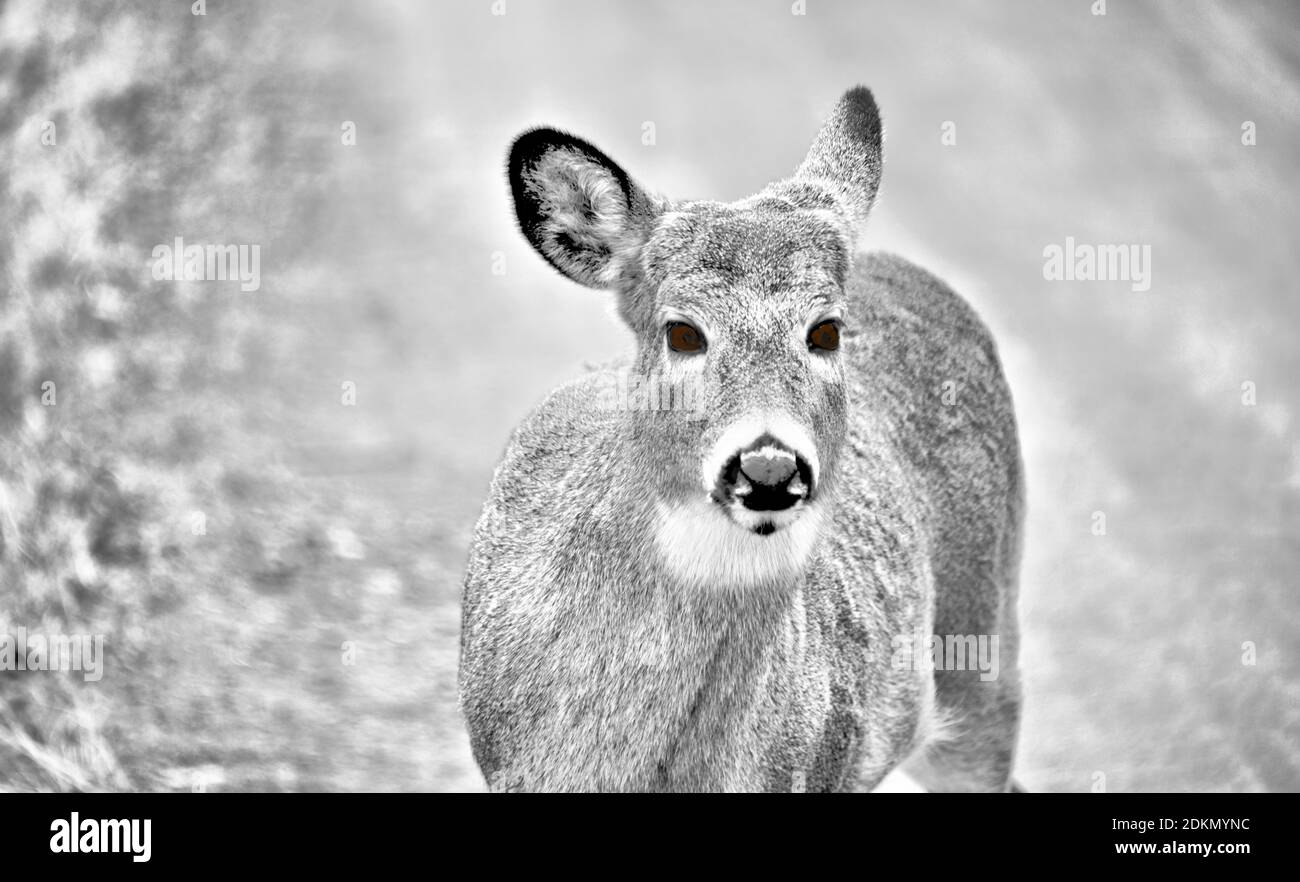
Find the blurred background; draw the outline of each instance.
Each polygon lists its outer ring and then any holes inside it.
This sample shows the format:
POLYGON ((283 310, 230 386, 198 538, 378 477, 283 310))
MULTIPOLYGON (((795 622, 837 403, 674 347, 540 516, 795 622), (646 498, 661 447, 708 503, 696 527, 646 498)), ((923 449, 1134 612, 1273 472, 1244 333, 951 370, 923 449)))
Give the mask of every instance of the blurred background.
POLYGON ((472 526, 511 427, 557 383, 631 345, 606 296, 561 280, 516 233, 503 172, 505 149, 519 130, 545 122, 593 140, 648 187, 676 198, 738 199, 791 172, 838 95, 858 82, 873 88, 886 123, 886 175, 865 246, 893 249, 937 272, 971 301, 995 332, 1018 405, 1030 495, 1021 609, 1026 707, 1016 776, 1031 790, 1300 790, 1300 393, 1297 176, 1300 148, 1300 6, 1270 2, 1095 2, 709 2, 212 3, 0 2, 0 630, 105 635, 104 676, 0 671, 0 790, 482 790, 455 703, 460 586, 472 526), (190 242, 260 245, 261 288, 247 293, 235 282, 154 280, 150 252, 179 236, 190 242), (1077 242, 1151 246, 1151 290, 1121 282, 1045 281, 1043 248, 1077 242))

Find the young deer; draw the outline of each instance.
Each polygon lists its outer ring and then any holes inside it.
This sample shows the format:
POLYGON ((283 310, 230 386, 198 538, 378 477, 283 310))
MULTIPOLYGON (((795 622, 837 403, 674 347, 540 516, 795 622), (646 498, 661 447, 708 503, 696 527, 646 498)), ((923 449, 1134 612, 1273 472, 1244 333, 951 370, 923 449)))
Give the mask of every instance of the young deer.
POLYGON ((670 202, 643 189, 602 152, 583 140, 548 128, 527 131, 514 142, 507 166, 520 228, 535 250, 576 283, 615 291, 620 315, 636 336, 634 356, 558 388, 517 430, 496 473, 474 537, 464 590, 459 690, 476 760, 493 790, 871 790, 897 765, 930 790, 1008 791, 1019 717, 1016 598, 1023 500, 1020 458, 1012 404, 990 335, 969 306, 939 280, 897 256, 855 253, 856 232, 872 206, 881 174, 881 122, 872 94, 861 86, 845 93, 794 175, 739 203, 670 202), (610 396, 611 377, 662 378, 674 389, 694 389, 695 408, 649 406, 638 396, 610 396), (992 667, 926 664, 931 634, 992 642, 992 667))

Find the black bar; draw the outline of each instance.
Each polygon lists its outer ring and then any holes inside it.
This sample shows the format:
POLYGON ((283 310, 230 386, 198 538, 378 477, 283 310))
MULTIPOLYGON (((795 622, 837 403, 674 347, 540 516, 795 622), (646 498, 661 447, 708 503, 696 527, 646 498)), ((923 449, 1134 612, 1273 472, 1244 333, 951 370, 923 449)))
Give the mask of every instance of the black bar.
POLYGON ((41 794, 7 797, 2 845, 7 867, 135 870, 149 867, 221 869, 363 869, 400 862, 411 866, 487 868, 516 860, 535 861, 538 869, 609 850, 628 867, 627 860, 681 862, 710 853, 734 864, 851 859, 861 872, 901 862, 921 872, 934 866, 1054 866, 1138 864, 1182 869, 1194 862, 1224 870, 1254 859, 1287 860, 1291 849, 1283 846, 1297 805, 1293 795, 1041 795, 975 796, 915 794, 831 797, 664 796, 504 797, 487 795, 279 794, 41 794), (70 826, 74 812, 85 837, 87 820, 149 820, 149 861, 135 861, 131 846, 143 843, 143 824, 128 847, 114 853, 55 852, 61 823, 70 826), (1119 853, 1131 843, 1153 853, 1119 853), (1220 847, 1246 846, 1246 853, 1224 853, 1220 847))

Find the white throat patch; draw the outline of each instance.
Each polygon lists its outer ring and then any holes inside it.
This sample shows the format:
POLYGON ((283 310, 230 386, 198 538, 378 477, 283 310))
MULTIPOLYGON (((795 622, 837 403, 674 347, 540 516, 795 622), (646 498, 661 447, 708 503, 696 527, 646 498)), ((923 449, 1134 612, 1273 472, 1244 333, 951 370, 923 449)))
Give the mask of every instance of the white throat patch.
POLYGON ((746 588, 781 579, 793 578, 803 570, 816 543, 822 524, 822 509, 820 504, 802 508, 799 517, 770 535, 759 535, 735 522, 711 501, 702 500, 678 505, 657 504, 655 529, 655 548, 668 571, 688 584, 700 588, 746 588))

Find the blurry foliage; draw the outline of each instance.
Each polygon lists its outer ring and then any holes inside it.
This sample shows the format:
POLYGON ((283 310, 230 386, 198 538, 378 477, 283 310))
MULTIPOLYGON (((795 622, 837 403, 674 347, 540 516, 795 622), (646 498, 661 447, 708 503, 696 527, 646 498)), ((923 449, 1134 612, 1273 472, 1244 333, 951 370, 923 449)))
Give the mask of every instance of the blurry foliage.
POLYGON ((187 5, 9 2, 0 13, 0 298, 0 634, 25 626, 30 632, 105 635, 104 679, 86 684, 79 673, 0 673, 0 790, 133 788, 366 786, 366 779, 340 782, 319 766, 348 721, 338 704, 341 642, 357 635, 331 631, 321 622, 362 620, 363 563, 332 552, 327 530, 341 519, 364 533, 367 515, 298 482, 282 467, 261 416, 277 407, 268 377, 295 369, 290 356, 302 335, 288 309, 312 294, 333 216, 325 201, 336 183, 337 121, 320 96, 345 95, 351 87, 312 22, 251 3, 221 5, 220 14, 192 17, 187 5), (150 250, 179 234, 190 242, 255 243, 263 248, 262 292, 242 294, 235 283, 154 281, 150 250), (42 143, 42 127, 52 121, 56 142, 42 143))

